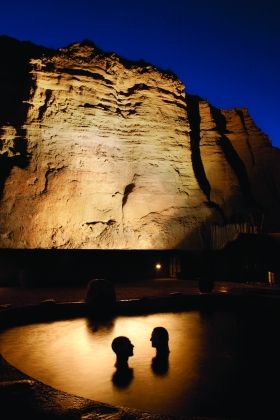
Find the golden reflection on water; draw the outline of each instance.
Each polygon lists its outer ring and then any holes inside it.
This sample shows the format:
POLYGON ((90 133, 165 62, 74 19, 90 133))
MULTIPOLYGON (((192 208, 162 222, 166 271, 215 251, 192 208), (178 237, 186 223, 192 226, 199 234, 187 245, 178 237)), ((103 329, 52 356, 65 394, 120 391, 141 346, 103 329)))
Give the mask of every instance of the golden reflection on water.
POLYGON ((191 406, 191 401, 201 379, 201 367, 205 361, 205 348, 207 340, 204 321, 199 312, 191 312, 155 314, 144 316, 118 317, 108 324, 97 326, 82 318, 71 320, 37 324, 11 328, 0 335, 0 351, 9 362, 25 373, 55 388, 88 398, 113 404, 132 407, 167 414, 187 414, 187 405, 191 406), (115 356, 111 348, 111 341, 118 335, 128 336, 134 346, 134 356, 129 358, 130 376, 126 386, 119 388, 113 383, 115 356), (156 375, 151 366, 155 351, 150 342, 151 332, 156 326, 163 326, 168 330, 170 351, 168 369, 165 375, 156 375))

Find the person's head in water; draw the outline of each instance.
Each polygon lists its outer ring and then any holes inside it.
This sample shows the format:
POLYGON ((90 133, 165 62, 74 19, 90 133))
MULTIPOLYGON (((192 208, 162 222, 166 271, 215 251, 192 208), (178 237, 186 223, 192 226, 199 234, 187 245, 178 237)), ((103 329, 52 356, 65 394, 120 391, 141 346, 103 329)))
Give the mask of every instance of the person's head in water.
POLYGON ((168 331, 163 327, 157 327, 153 329, 150 341, 151 341, 152 347, 156 348, 157 353, 169 353, 169 345, 168 347, 169 336, 168 331))
POLYGON ((116 355, 116 362, 115 366, 118 367, 127 366, 128 357, 133 356, 133 350, 134 346, 133 345, 127 337, 123 336, 117 336, 112 342, 111 346, 116 355))

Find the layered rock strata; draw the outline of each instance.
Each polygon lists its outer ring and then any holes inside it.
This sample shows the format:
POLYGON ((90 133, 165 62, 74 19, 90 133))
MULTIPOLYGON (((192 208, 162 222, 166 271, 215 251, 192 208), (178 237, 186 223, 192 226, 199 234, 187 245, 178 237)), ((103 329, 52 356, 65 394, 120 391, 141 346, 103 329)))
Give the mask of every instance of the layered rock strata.
POLYGON ((176 76, 145 63, 128 62, 114 54, 103 53, 90 42, 79 43, 54 51, 2 37, 0 44, 2 57, 7 65, 0 73, 1 106, 0 111, 0 165, 1 169, 0 248, 78 248, 101 249, 196 249, 205 247, 205 227, 235 222, 265 223, 268 230, 277 225, 276 215, 279 209, 279 150, 273 148, 268 138, 257 128, 245 109, 219 110, 200 98, 186 94, 184 85, 176 76))

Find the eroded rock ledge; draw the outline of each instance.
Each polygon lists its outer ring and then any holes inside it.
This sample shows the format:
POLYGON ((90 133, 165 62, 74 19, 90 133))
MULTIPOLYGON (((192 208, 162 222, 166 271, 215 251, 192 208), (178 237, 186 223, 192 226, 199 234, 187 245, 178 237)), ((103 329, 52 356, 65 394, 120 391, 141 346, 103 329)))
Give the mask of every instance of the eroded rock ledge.
POLYGON ((270 140, 255 125, 246 109, 219 110, 201 98, 186 94, 184 85, 173 73, 161 71, 148 63, 130 62, 112 53, 104 53, 90 42, 76 43, 56 51, 4 37, 0 37, 0 52, 4 64, 0 71, 0 164, 1 172, 0 247, 12 248, 169 249, 175 248, 190 249, 205 247, 205 226, 242 222, 261 225, 267 230, 278 230, 280 151, 272 147, 270 140))

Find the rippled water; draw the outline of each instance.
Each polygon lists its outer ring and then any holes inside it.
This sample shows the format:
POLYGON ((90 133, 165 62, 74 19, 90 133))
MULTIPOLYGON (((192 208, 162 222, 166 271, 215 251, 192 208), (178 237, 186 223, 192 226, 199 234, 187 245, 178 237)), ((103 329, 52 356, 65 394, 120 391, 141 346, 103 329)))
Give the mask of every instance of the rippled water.
POLYGON ((179 415, 213 415, 218 416, 235 415, 242 405, 242 385, 244 373, 244 356, 247 350, 241 345, 239 320, 232 313, 226 312, 203 313, 198 311, 157 314, 143 316, 117 317, 110 323, 102 325, 93 325, 85 318, 47 323, 36 324, 12 328, 0 334, 0 351, 9 362, 27 374, 55 388, 81 396, 117 405, 126 406, 159 413, 179 415), (134 345, 134 355, 129 360, 130 371, 118 382, 114 365, 116 357, 111 349, 111 341, 118 335, 128 336, 134 345), (160 371, 153 366, 152 362, 155 352, 150 343, 151 332, 155 326, 164 326, 169 331, 170 341, 170 353, 168 363, 160 371))

